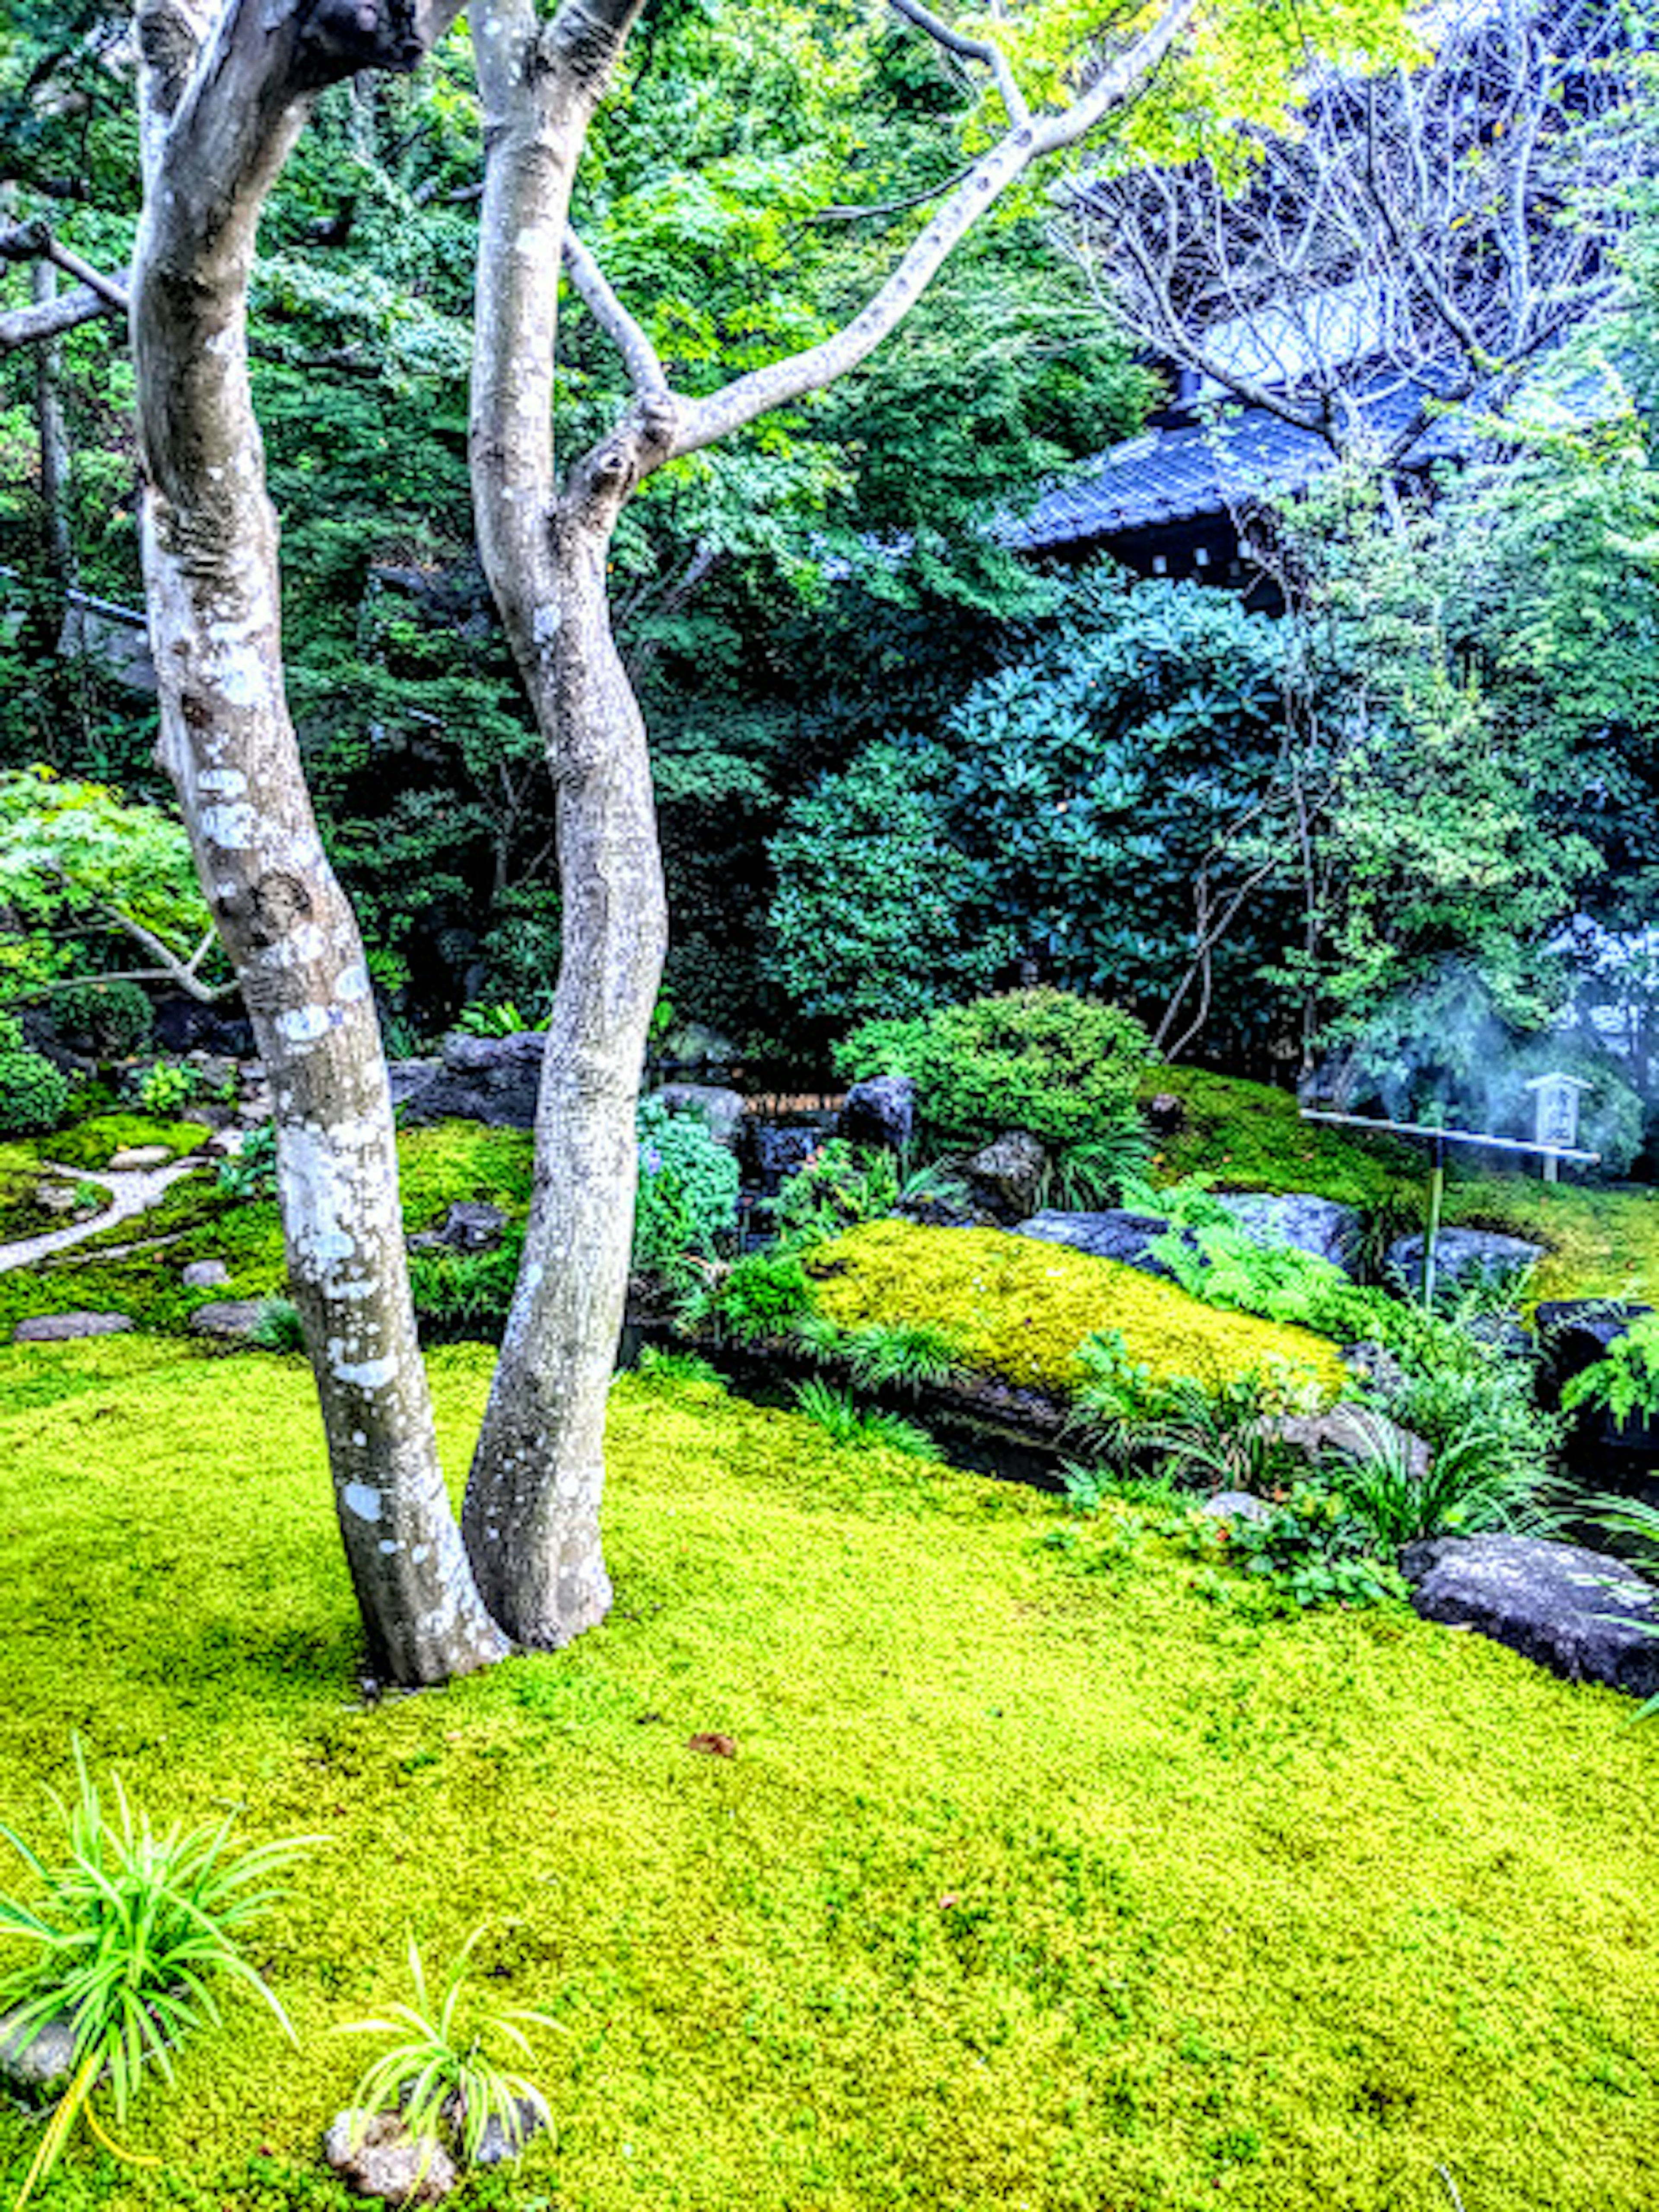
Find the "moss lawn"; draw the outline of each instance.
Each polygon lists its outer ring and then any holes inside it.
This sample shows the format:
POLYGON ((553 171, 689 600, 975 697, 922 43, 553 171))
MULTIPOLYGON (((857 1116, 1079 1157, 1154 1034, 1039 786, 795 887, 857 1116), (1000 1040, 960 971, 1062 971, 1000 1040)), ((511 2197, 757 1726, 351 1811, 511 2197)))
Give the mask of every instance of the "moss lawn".
MULTIPOLYGON (((830 1442, 799 1417, 735 1403, 710 1386, 628 1379, 614 1393, 607 1528, 617 1610, 568 1654, 518 1660, 442 1693, 359 1709, 353 1613, 337 1553, 309 1378, 300 1363, 131 1338, 0 1350, 0 1524, 6 1539, 0 1817, 39 1837, 42 1784, 66 1784, 72 1734, 161 1819, 236 1815, 246 1837, 320 1836, 256 1948, 301 2035, 297 2052, 246 1999, 134 2106, 127 2136, 161 2166, 123 2169, 79 2139, 41 2199, 45 2212, 344 2212, 314 2153, 366 2051, 332 2030, 398 1997, 409 1931, 438 1962, 485 1923, 480 1960, 501 2002, 549 2008, 564 2025, 544 2054, 558 2138, 460 2202, 514 2212, 864 2212, 903 2206, 962 2212, 1444 2212, 1443 2164, 1469 2212, 1646 2212, 1659 2197, 1659 1727, 1628 1729, 1624 1700, 1557 1682, 1495 1646, 1389 1612, 1282 1617, 1260 1587, 1190 1561, 1127 1509, 1082 1525, 1035 1493, 830 1442), (737 1756, 700 1756, 688 1740, 718 1730, 737 1756)), ((464 1468, 491 1356, 468 1346, 432 1361, 448 1464, 464 1468)), ((18 2184, 33 2136, 27 2121, 0 2109, 0 2185, 18 2184)))

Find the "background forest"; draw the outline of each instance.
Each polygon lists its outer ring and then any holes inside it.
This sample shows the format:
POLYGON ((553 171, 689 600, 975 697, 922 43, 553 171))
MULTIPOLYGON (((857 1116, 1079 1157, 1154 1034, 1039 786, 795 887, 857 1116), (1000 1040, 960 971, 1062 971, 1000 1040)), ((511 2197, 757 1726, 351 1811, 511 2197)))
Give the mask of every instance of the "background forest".
MULTIPOLYGON (((1595 204, 1566 198, 1551 220, 1597 229, 1600 270, 1528 399, 1457 469, 1401 483, 1365 448, 1249 536, 1282 620, 1232 592, 1022 557, 1009 527, 1057 472, 1133 433, 1167 395, 1158 370, 1045 187, 957 255, 898 344, 832 392, 665 471, 625 517, 611 578, 620 635, 647 707, 669 868, 672 933, 661 1030, 712 1030, 731 1051, 811 1066, 849 1021, 967 996, 1025 969, 1132 1006, 1170 1053, 1285 1080, 1322 1068, 1342 1096, 1382 1088, 1393 1103, 1472 1077, 1501 1031, 1516 1083, 1576 1004, 1581 1061, 1614 1022, 1625 1064, 1596 1072, 1601 1140, 1632 1158, 1655 1048, 1644 928, 1656 883, 1659 507, 1652 458, 1659 267, 1650 125, 1641 102, 1623 104, 1581 155, 1595 204), (1603 185, 1610 133, 1628 183, 1603 185)), ((255 278, 256 390, 283 531, 287 648, 295 708, 332 854, 359 906, 393 1050, 414 1051, 458 1018, 538 1019, 557 953, 551 788, 472 548, 465 410, 480 137, 466 58, 455 44, 411 82, 366 77, 330 93, 272 202, 255 278)), ((811 340, 860 296, 908 210, 947 181, 972 94, 927 46, 895 34, 829 53, 805 21, 665 0, 649 15, 628 88, 632 128, 597 137, 578 219, 688 387, 811 340)), ((156 802, 152 702, 109 666, 132 632, 99 611, 141 605, 125 334, 115 315, 0 356, 0 768, 47 767, 156 802)), ((135 221, 137 159, 121 13, 52 1, 17 9, 0 56, 9 309, 43 295, 27 227, 41 222, 98 270, 124 269, 135 221)), ((76 975, 130 966, 132 946, 17 860, 40 845, 38 789, 11 786, 10 821, 14 996, 39 1006, 76 975)), ((575 302, 560 325, 560 441, 584 441, 618 401, 614 361, 575 302)))

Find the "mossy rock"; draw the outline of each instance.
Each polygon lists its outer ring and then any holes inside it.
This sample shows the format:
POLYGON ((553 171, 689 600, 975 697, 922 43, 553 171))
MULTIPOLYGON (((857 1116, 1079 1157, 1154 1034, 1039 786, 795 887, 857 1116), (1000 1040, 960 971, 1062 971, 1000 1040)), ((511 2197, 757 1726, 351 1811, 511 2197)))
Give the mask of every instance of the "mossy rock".
POLYGON ((102 1170, 117 1154, 130 1149, 163 1147, 176 1159, 202 1148, 211 1133, 201 1124, 156 1119, 147 1115, 117 1112, 98 1115, 39 1139, 40 1157, 64 1166, 102 1170))
POLYGON ((991 1230, 932 1229, 895 1219, 863 1224, 817 1251, 812 1261, 817 1310, 844 1328, 875 1322, 925 1323, 954 1331, 969 1366, 1020 1385, 1064 1395, 1082 1380, 1075 1353, 1093 1331, 1121 1331, 1128 1357, 1160 1381, 1186 1375, 1214 1384, 1275 1360, 1306 1369, 1334 1396, 1348 1379, 1334 1346, 1307 1331, 1206 1306, 1176 1286, 1115 1262, 991 1230))

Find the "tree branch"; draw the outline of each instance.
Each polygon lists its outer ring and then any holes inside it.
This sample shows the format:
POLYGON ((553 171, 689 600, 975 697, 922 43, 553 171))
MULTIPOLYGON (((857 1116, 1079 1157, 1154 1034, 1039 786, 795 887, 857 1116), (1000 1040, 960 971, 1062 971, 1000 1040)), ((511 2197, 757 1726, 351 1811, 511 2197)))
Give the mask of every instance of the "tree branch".
POLYGON ((1017 131, 1030 122, 1030 112, 1006 55, 993 41, 970 38, 959 33, 918 0, 889 0, 894 10, 945 50, 962 58, 976 61, 991 70, 1011 126, 1017 131))
POLYGON ((568 226, 564 234, 562 252, 565 266, 579 295, 621 356, 635 392, 641 397, 653 393, 666 394, 670 389, 666 373, 648 334, 620 301, 592 255, 568 226))

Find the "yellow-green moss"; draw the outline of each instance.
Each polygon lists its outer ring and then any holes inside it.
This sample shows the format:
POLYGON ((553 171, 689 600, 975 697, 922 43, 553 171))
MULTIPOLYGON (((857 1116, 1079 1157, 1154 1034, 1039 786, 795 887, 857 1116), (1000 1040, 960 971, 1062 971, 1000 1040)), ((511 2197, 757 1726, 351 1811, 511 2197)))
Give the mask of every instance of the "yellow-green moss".
POLYGON ((813 1261, 818 1309, 843 1328, 874 1322, 929 1323, 956 1332, 969 1364, 1018 1383, 1065 1393, 1081 1380, 1074 1356, 1084 1338, 1097 1330, 1120 1330, 1130 1358, 1161 1380, 1185 1375, 1213 1383, 1277 1359, 1307 1369, 1333 1393, 1342 1388, 1346 1372, 1334 1346, 1309 1332, 1207 1307, 1176 1286, 1132 1268, 1040 1241, 991 1231, 933 1229, 895 1219, 861 1225, 820 1250, 813 1261))
MULTIPOLYGON (((1267 1618, 1126 1517, 1096 1573, 1033 1540, 1062 1525, 1058 1506, 1014 1488, 835 1449, 806 1422, 701 1392, 620 1385, 613 1399, 606 1528, 617 1609, 568 1653, 519 1660, 447 1692, 360 1710, 352 1680, 356 1644, 307 1374, 298 1361, 198 1361, 175 1345, 125 1341, 0 1351, 0 1819, 41 1835, 40 1784, 70 1783, 71 1735, 162 1820, 236 1818, 244 1837, 319 1836, 255 1949, 297 2027, 300 2049, 234 1990, 225 2025, 181 2051, 176 2087, 146 2080, 124 2136, 159 2167, 121 2168, 77 2139, 41 2212, 347 2212, 317 2167, 317 2141, 367 2053, 334 2029, 403 1996, 410 1929, 432 1967, 483 1926, 478 1960, 492 2002, 550 2009, 565 2029, 542 2046, 557 2139, 461 2203, 564 2212, 1444 2212, 1443 2165, 1473 2212, 1645 2212, 1658 2200, 1659 1729, 1626 1729, 1627 1701, 1556 1681, 1496 1646, 1395 1614, 1267 1618), (718 1730, 737 1757, 699 1757, 689 1739, 718 1730)), ((432 1363, 447 1464, 464 1468, 489 1378, 489 1355, 468 1347, 432 1363)), ((0 2105, 0 2195, 14 2195, 40 2131, 0 2105)))
POLYGON ((533 1139, 529 1132, 492 1128, 470 1121, 451 1121, 399 1133, 398 1142, 401 1194, 405 1225, 412 1232, 425 1231, 440 1222, 450 1204, 464 1200, 482 1200, 495 1204, 511 1214, 522 1217, 529 1205, 533 1162, 533 1139))
POLYGON ((103 1170, 119 1152, 135 1148, 162 1147, 177 1158, 204 1146, 210 1133, 202 1124, 161 1120, 141 1114, 117 1112, 101 1115, 34 1140, 40 1156, 64 1165, 103 1170))

